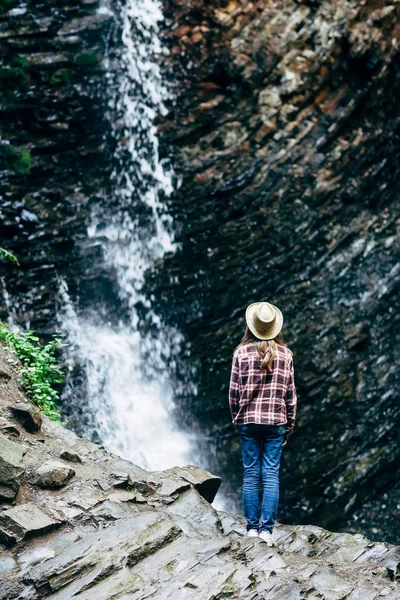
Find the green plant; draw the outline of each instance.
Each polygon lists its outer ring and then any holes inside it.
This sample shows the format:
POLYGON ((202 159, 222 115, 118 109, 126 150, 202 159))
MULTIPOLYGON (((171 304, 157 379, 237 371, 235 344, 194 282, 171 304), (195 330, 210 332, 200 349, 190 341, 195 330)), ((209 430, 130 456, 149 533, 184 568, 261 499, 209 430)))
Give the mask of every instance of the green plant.
POLYGON ((60 383, 64 380, 64 375, 57 362, 56 351, 63 345, 58 334, 53 335, 53 340, 44 345, 40 343, 38 338, 32 330, 25 333, 10 331, 4 323, 0 322, 0 340, 13 351, 22 363, 21 376, 21 381, 23 389, 32 402, 42 409, 45 414, 52 420, 59 422, 63 425, 67 425, 67 421, 61 422, 60 414, 57 405, 59 398, 59 393, 53 386, 60 383))
POLYGON ((16 256, 11 252, 5 249, 0 247, 0 255, 4 256, 7 260, 16 264, 19 265, 19 262, 16 256))
POLYGON ((6 159, 9 167, 16 173, 21 175, 25 175, 29 173, 31 168, 31 155, 29 149, 25 148, 20 148, 14 147, 8 144, 5 145, 3 144, 2 148, 5 153, 6 159))

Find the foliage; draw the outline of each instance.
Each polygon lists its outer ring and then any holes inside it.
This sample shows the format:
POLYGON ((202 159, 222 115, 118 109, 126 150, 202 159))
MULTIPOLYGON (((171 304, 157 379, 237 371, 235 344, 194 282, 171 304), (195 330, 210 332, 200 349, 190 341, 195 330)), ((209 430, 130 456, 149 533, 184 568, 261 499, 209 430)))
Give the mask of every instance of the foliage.
POLYGON ((16 256, 11 252, 1 247, 0 248, 0 255, 4 256, 5 258, 11 262, 16 264, 19 265, 19 262, 16 256))
POLYGON ((17 174, 21 175, 25 175, 29 173, 31 168, 31 155, 29 149, 25 148, 20 148, 14 147, 10 145, 3 145, 3 149, 5 153, 7 162, 9 167, 17 174))
POLYGON ((54 339, 45 345, 41 344, 32 330, 25 333, 10 331, 4 323, 0 322, 0 339, 15 353, 22 363, 21 376, 22 385, 24 390, 33 403, 40 407, 47 416, 52 420, 60 422, 62 425, 66 425, 66 421, 61 423, 60 415, 57 405, 59 394, 53 386, 60 383, 64 380, 64 376, 58 364, 55 353, 62 345, 58 334, 53 335, 54 339))

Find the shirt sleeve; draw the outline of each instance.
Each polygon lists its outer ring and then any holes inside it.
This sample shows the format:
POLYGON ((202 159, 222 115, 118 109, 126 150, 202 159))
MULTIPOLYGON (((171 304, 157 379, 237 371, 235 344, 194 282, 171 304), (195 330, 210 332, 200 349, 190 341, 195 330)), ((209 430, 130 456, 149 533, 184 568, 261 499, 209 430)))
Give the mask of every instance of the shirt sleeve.
POLYGON ((232 420, 232 424, 233 423, 237 415, 239 408, 239 362, 238 358, 235 354, 233 357, 230 381, 229 392, 229 403, 232 420))
POLYGON ((287 419, 286 430, 286 434, 290 434, 294 428, 296 418, 297 406, 297 394, 295 384, 293 359, 291 359, 289 367, 289 381, 285 398, 287 419))

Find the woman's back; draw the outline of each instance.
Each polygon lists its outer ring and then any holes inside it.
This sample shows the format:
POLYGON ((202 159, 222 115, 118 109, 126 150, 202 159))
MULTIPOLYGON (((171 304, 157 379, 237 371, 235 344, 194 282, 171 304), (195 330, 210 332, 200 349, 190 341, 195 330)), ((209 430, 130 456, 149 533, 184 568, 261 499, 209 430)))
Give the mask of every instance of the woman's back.
POLYGON ((269 425, 286 425, 286 433, 290 433, 294 426, 297 400, 294 379, 293 362, 292 353, 286 345, 276 344, 274 357, 271 371, 261 368, 262 360, 257 348, 257 342, 250 342, 239 346, 234 352, 230 388, 230 401, 232 416, 232 422, 236 425, 253 423, 269 425))

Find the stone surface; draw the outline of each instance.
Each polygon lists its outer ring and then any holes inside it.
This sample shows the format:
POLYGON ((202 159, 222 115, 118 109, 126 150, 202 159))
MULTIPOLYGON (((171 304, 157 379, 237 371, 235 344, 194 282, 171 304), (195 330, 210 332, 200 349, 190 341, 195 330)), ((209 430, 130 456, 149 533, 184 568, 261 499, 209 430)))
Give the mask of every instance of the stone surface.
POLYGON ((60 454, 60 458, 67 461, 77 463, 82 463, 82 459, 79 454, 74 451, 73 450, 68 448, 64 448, 61 452, 60 454))
POLYGON ((44 533, 52 529, 58 524, 56 520, 50 517, 35 505, 31 503, 25 503, 0 513, 0 539, 3 543, 10 544, 14 542, 18 542, 25 538, 30 536, 44 533))
MULTIPOLYGON (((331 532, 314 525, 289 525, 276 522, 274 533, 278 547, 270 548, 260 540, 245 537, 245 517, 215 510, 202 494, 213 496, 219 484, 219 478, 192 465, 155 472, 148 472, 43 417, 42 434, 44 442, 39 442, 36 435, 25 432, 23 443, 30 444, 24 459, 27 473, 22 481, 17 506, 10 509, 0 508, 0 544, 4 544, 0 562, 0 600, 7 600, 70 600, 75 597, 84 600, 109 600, 113 598, 139 600, 147 598, 209 600, 228 598, 243 600, 322 599, 377 600, 383 592, 389 600, 397 600, 399 588, 397 580, 400 549, 383 542, 373 543, 363 536, 331 532), (35 473, 40 465, 52 464, 66 445, 83 458, 83 463, 76 463, 76 474, 69 484, 60 488, 43 488, 35 486, 35 473), (201 487, 209 481, 212 490, 201 487), (142 493, 133 486, 141 486, 142 493)), ((7 384, 12 393, 9 400, 0 396, 0 420, 8 411, 8 405, 19 392, 16 372, 7 384)), ((0 345, 0 365, 4 353, 0 345)), ((23 449, 22 440, 15 445, 23 449)))
POLYGON ((55 461, 48 461, 36 470, 36 477, 35 484, 44 488, 59 488, 65 486, 68 482, 75 474, 75 470, 63 463, 55 461))
MULTIPOLYGON (((167 0, 163 3, 170 54, 162 58, 176 97, 169 114, 160 118, 160 154, 173 158, 176 180, 182 183, 167 201, 177 247, 149 269, 143 292, 162 323, 175 327, 183 335, 187 352, 171 357, 173 382, 191 381, 192 387, 177 384, 175 403, 180 429, 201 434, 198 448, 208 469, 223 476, 223 492, 239 510, 241 478, 239 442, 228 417, 227 394, 231 355, 244 329, 243 311, 249 302, 265 297, 282 307, 285 317, 285 337, 294 351, 299 397, 298 425, 283 454, 281 507, 284 520, 366 533, 370 539, 398 540, 398 452, 397 352, 394 333, 398 325, 398 228, 399 84, 398 3, 345 0, 296 0, 241 2, 167 0)), ((19 258, 21 266, 2 263, 0 316, 37 329, 45 338, 59 326, 55 315, 60 276, 67 282, 71 299, 83 310, 100 311, 114 324, 116 314, 129 318, 129 308, 119 292, 115 271, 106 266, 99 243, 88 244, 87 231, 94 205, 101 215, 122 208, 110 184, 116 140, 111 134, 107 91, 118 84, 119 19, 93 1, 24 4, 18 0, 1 19, 0 77, 3 85, 1 101, 2 123, 1 174, 3 189, 1 237, 19 258), (108 50, 109 79, 100 60, 108 50)), ((85 396, 84 366, 76 363, 72 381, 74 393, 64 412, 76 432, 92 431, 92 440, 100 441, 85 396)), ((148 335, 148 312, 142 309, 137 329, 148 335)), ((129 206, 130 210, 141 216, 140 206, 129 206)))
POLYGON ((42 418, 40 410, 35 406, 31 404, 26 404, 18 403, 9 407, 11 411, 17 420, 27 431, 31 432, 35 432, 40 430, 42 423, 42 418))
POLYGON ((175 467, 163 472, 162 473, 169 477, 171 476, 172 480, 168 485, 166 481, 163 482, 164 494, 167 486, 173 488, 173 479, 179 478, 184 481, 186 481, 193 485, 197 490, 209 503, 213 502, 216 495, 221 484, 221 478, 197 467, 190 465, 183 467, 175 467))
POLYGON ((0 434, 0 499, 13 500, 17 494, 24 472, 23 457, 26 452, 26 448, 23 446, 7 439, 4 435, 0 434))

